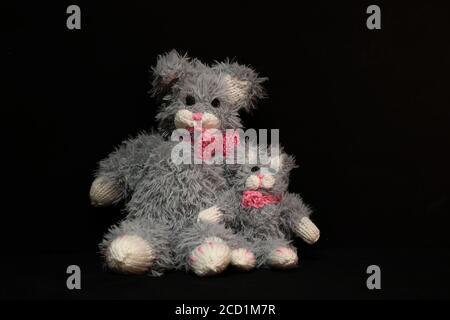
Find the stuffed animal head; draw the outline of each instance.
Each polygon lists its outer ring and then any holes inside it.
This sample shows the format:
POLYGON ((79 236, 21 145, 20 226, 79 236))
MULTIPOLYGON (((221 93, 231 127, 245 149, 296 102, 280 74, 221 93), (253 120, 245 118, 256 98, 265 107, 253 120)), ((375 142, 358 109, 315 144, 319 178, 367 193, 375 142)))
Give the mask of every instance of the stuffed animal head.
POLYGON ((185 128, 191 128, 199 124, 206 129, 236 129, 242 127, 238 112, 242 109, 247 110, 253 108, 257 99, 265 96, 261 84, 267 78, 261 78, 252 68, 232 62, 217 62, 210 66, 205 64, 198 60, 183 56, 173 51, 158 57, 156 66, 152 68, 154 78, 152 84, 152 95, 162 100, 161 105, 156 117, 159 123, 159 129, 166 135, 170 135, 174 129, 185 128))
POLYGON ((278 150, 277 154, 271 155, 269 146, 267 154, 268 155, 264 162, 260 160, 258 148, 251 148, 246 151, 246 160, 244 164, 229 166, 229 180, 231 184, 238 192, 251 191, 259 191, 274 194, 282 194, 288 190, 290 172, 296 166, 294 157, 288 155, 282 150, 278 150))

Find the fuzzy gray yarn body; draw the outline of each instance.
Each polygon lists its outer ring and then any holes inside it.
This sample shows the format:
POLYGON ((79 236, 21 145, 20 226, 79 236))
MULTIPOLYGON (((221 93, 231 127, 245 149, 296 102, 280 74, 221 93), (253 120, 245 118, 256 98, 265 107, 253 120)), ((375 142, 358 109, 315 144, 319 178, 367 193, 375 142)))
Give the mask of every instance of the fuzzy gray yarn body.
POLYGON ((260 84, 264 79, 258 77, 251 68, 228 62, 208 66, 195 59, 190 59, 173 51, 159 57, 157 64, 154 68, 153 94, 163 102, 156 117, 159 123, 158 132, 140 135, 125 142, 105 159, 100 162, 96 177, 108 180, 119 192, 120 198, 113 201, 125 200, 125 219, 111 228, 100 245, 101 251, 104 255, 113 240, 125 235, 136 235, 148 242, 154 251, 155 258, 149 271, 152 275, 158 275, 168 269, 177 268, 189 269, 187 258, 190 252, 207 237, 214 236, 221 238, 233 248, 239 244, 238 236, 221 225, 214 225, 196 221, 199 212, 217 204, 228 188, 223 165, 195 164, 174 164, 171 158, 172 149, 178 142, 170 141, 169 136, 174 129, 192 127, 192 114, 203 114, 204 124, 221 130, 241 128, 238 110, 252 107, 255 99, 262 96, 262 89, 260 84))
MULTIPOLYGON (((205 164, 175 165, 171 160, 171 152, 174 142, 159 140, 158 144, 152 145, 151 151, 148 144, 142 147, 147 150, 147 157, 135 158, 136 162, 132 162, 130 158, 111 161, 117 154, 112 155, 100 165, 99 176, 112 176, 117 171, 117 167, 108 167, 105 162, 111 163, 126 162, 134 168, 142 168, 134 174, 128 170, 122 179, 127 182, 125 188, 130 197, 125 207, 127 215, 125 220, 112 230, 112 236, 108 235, 102 244, 102 248, 106 248, 112 239, 122 234, 135 234, 144 238, 157 250, 155 264, 152 269, 153 273, 172 268, 187 268, 186 257, 193 248, 201 243, 206 236, 215 236, 229 240, 232 245, 233 236, 221 226, 199 228, 196 224, 196 218, 199 212, 212 206, 218 202, 218 196, 226 191, 227 185, 223 173, 223 167, 205 164)), ((134 146, 140 144, 133 141, 134 146)), ((144 138, 149 140, 149 135, 144 138)), ((116 181, 120 181, 117 175, 116 181)))

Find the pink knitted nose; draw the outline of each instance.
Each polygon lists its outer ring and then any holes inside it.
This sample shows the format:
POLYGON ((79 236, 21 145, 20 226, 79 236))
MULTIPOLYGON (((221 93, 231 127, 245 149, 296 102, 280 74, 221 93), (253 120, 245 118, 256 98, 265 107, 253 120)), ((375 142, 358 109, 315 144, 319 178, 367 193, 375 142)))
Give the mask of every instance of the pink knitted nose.
POLYGON ((194 121, 200 121, 202 118, 203 114, 200 112, 196 113, 193 113, 192 118, 194 121))
POLYGON ((264 177, 262 174, 258 174, 257 176, 259 180, 259 187, 261 187, 262 183, 262 181, 264 177))

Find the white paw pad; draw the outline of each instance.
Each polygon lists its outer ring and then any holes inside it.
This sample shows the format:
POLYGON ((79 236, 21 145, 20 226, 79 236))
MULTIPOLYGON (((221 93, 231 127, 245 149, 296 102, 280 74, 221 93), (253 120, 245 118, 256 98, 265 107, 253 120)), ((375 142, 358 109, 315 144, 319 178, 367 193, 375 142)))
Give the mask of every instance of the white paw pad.
POLYGON ((303 217, 298 224, 295 229, 296 232, 305 242, 309 244, 313 244, 319 240, 320 236, 320 231, 314 223, 307 217, 303 217))
POLYGON ((203 210, 198 214, 198 218, 197 221, 212 223, 216 224, 220 223, 220 222, 222 218, 222 214, 219 208, 215 206, 212 207, 204 210, 203 210))
POLYGON ((106 262, 111 269, 124 273, 137 274, 145 273, 151 265, 154 258, 153 251, 151 247, 145 240, 138 236, 134 235, 123 235, 113 240, 110 244, 106 252, 106 262))
POLYGON ((244 248, 238 248, 240 249, 236 249, 231 252, 231 264, 235 267, 241 270, 247 271, 255 267, 256 263, 256 258, 254 254, 248 249, 244 248))
POLYGON ((98 207, 105 206, 109 205, 121 199, 123 194, 113 181, 105 177, 99 177, 94 180, 91 186, 90 193, 91 204, 98 207))
POLYGON ((196 247, 191 253, 188 259, 189 264, 197 275, 202 276, 214 275, 223 272, 231 261, 231 251, 227 244, 221 239, 217 237, 211 237, 205 239, 202 244, 196 247))
POLYGON ((298 258, 297 254, 293 249, 286 247, 279 247, 274 250, 269 254, 268 259, 268 264, 273 267, 282 269, 286 269, 296 267, 298 263, 298 258))

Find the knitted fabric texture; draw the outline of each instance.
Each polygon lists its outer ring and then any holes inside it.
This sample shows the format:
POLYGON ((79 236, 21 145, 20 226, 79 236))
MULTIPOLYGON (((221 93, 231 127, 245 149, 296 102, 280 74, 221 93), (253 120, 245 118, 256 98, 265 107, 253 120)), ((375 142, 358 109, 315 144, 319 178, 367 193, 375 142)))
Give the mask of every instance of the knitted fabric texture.
POLYGON ((242 207, 247 208, 251 207, 254 208, 261 208, 268 204, 276 204, 280 203, 282 199, 282 195, 276 195, 260 192, 261 191, 247 190, 249 191, 244 191, 243 194, 241 202, 242 207))
POLYGON ((298 235, 306 242, 310 244, 316 243, 320 236, 320 232, 316 225, 307 217, 302 217, 299 222, 294 229, 294 232, 298 235))
POLYGON ((241 81, 235 78, 228 75, 224 77, 224 79, 228 86, 229 94, 229 99, 230 99, 232 103, 238 103, 242 100, 246 98, 245 97, 250 88, 250 83, 246 81, 241 81))
POLYGON ((221 147, 224 158, 225 157, 232 153, 232 149, 236 147, 239 143, 239 134, 228 135, 225 133, 221 133, 216 130, 212 130, 201 127, 191 127, 187 129, 191 135, 191 141, 196 147, 195 151, 197 156, 200 156, 201 159, 208 160, 215 156, 216 152, 214 145, 217 139, 222 139, 222 143, 221 147))
POLYGON ((123 196, 123 193, 113 180, 103 177, 101 177, 96 179, 93 183, 91 187, 90 192, 91 203, 95 206, 103 206, 115 203, 121 200, 123 196))

